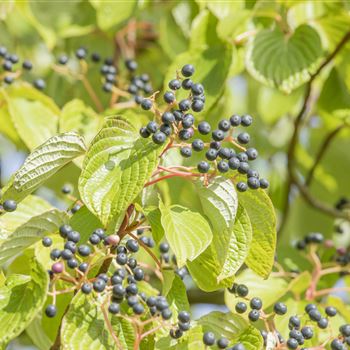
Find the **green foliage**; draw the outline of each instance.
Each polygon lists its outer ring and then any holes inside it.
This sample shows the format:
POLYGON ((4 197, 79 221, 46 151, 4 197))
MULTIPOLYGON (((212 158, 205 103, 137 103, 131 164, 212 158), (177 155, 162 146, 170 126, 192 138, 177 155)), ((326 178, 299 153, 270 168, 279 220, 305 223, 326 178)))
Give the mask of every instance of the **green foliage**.
POLYGON ((158 162, 158 157, 162 148, 146 140, 138 138, 136 130, 126 121, 117 117, 116 118, 108 118, 104 126, 94 139, 91 144, 83 163, 83 169, 79 181, 79 189, 82 199, 92 213, 93 212, 98 217, 105 226, 115 217, 121 214, 138 195, 156 167, 158 162))
POLYGON ((350 284, 348 273, 350 254, 349 198, 346 192, 350 167, 349 146, 350 57, 349 6, 345 1, 179 1, 175 2, 79 0, 67 3, 18 1, 0 3, 0 171, 0 348, 14 347, 9 342, 32 342, 39 350, 56 349, 181 350, 208 349, 202 338, 211 331, 216 340, 227 337, 230 348, 241 342, 246 350, 287 348, 277 340, 277 330, 287 340, 291 335, 290 317, 298 315, 303 326, 311 324, 315 336, 310 340, 304 339, 306 348, 331 347, 332 339, 346 340, 339 328, 350 321, 347 294, 350 284), (221 152, 205 174, 198 166, 213 139, 211 131, 225 127, 217 123, 234 115, 253 115, 253 125, 231 126, 220 142, 221 152), (164 133, 168 126, 162 119, 163 113, 180 109, 182 99, 190 99, 190 108, 183 114, 193 114, 195 122, 187 127, 184 120, 171 123, 170 133, 161 144, 148 122, 155 121, 164 133), (164 93, 171 90, 168 81, 188 78, 180 69, 186 64, 192 64, 195 72, 188 79, 203 85, 205 92, 197 93, 194 89, 173 89, 176 100, 164 102, 164 93), (258 149, 259 160, 249 159, 250 170, 247 176, 241 159, 239 171, 219 169, 234 154, 224 155, 224 149, 229 148, 242 158, 249 147, 258 149), (324 329, 304 310, 307 303, 314 303, 330 324, 324 329), (127 295, 121 299, 110 280, 124 268, 128 277, 121 283, 127 295), (231 312, 212 312, 200 317, 203 303, 225 305, 231 312), (256 322, 252 317, 251 298, 261 298, 262 306, 256 322), (189 329, 180 334, 177 329, 188 325, 179 318, 184 310, 192 313, 189 329), (63 231, 64 227, 79 233, 75 247, 63 231), (150 295, 166 305, 156 310, 146 302, 150 295), (198 123, 205 120, 212 126, 207 135, 198 128, 198 123), (284 303, 288 308, 284 316, 276 312, 276 302, 284 303), (252 141, 247 146, 238 135, 247 131, 252 141), (203 109, 198 112, 192 107, 195 100, 205 102, 203 109), (326 317, 326 307, 333 305, 338 315, 326 317), (21 69, 24 58, 34 63, 31 70, 21 69), (191 144, 195 138, 203 141, 204 151, 191 144), (113 301, 121 309, 114 315, 108 309, 113 301), (190 158, 180 156, 185 146, 193 151, 190 158), (100 291, 97 282, 104 278, 108 277, 107 286, 100 291), (237 303, 246 303, 248 309, 240 314, 237 303), (3 44, 10 54, 18 53, 19 61, 3 52, 3 44), (63 52, 70 58, 66 64, 58 59, 63 52), (38 77, 46 83, 43 89, 34 82, 38 77), (323 236, 307 235, 310 230, 323 232, 323 236), (262 188, 253 189, 255 175, 262 188), (57 308, 55 317, 49 313, 53 304, 57 308), (269 179, 270 187, 263 186, 262 178, 269 179), (238 186, 240 181, 250 184, 247 189, 238 186), (186 130, 193 138, 179 137, 186 130), (59 249, 61 256, 53 256, 53 249, 59 249), (94 290, 82 292, 83 284, 94 290))

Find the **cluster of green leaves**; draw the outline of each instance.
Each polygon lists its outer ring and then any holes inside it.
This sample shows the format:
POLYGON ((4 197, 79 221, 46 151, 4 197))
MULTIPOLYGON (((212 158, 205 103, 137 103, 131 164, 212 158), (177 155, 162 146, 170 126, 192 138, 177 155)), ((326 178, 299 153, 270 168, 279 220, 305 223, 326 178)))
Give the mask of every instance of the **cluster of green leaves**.
MULTIPOLYGON (((82 236, 84 242, 95 228, 105 226, 110 233, 118 229, 131 202, 146 215, 156 242, 166 239, 177 258, 178 265, 187 267, 197 287, 207 293, 231 286, 244 263, 252 270, 240 273, 237 279, 247 284, 253 293, 262 297, 267 308, 284 295, 291 313, 299 313, 305 305, 293 303, 295 295, 301 296, 311 281, 307 272, 289 284, 284 278, 268 278, 273 266, 276 243, 276 221, 273 204, 263 190, 237 194, 231 180, 219 176, 207 186, 200 181, 194 183, 173 179, 143 189, 157 167, 163 147, 138 137, 137 128, 150 117, 146 112, 107 109, 99 114, 92 109, 89 98, 80 83, 56 77, 41 58, 52 60, 48 50, 35 46, 42 41, 55 53, 85 45, 109 57, 112 53, 112 37, 132 18, 153 23, 159 40, 147 44, 137 55, 138 64, 150 74, 156 86, 164 89, 176 70, 187 62, 196 66, 196 77, 206 88, 206 109, 197 117, 215 124, 220 117, 248 111, 257 116, 256 136, 263 156, 270 159, 263 163, 272 182, 271 197, 276 209, 281 210, 285 175, 284 154, 291 130, 290 118, 299 108, 305 86, 326 56, 348 31, 349 16, 347 5, 342 2, 284 1, 255 2, 251 1, 180 1, 157 5, 132 1, 117 3, 93 0, 72 2, 67 5, 24 1, 0 5, 2 39, 9 48, 20 37, 18 51, 21 55, 39 55, 40 66, 36 72, 47 76, 47 96, 24 83, 0 88, 0 133, 18 147, 30 154, 2 190, 2 199, 14 199, 19 202, 18 211, 0 216, 0 262, 7 274, 0 277, 0 318, 6 326, 0 333, 0 344, 4 345, 25 330, 39 349, 46 349, 54 342, 60 321, 48 324, 41 311, 46 299, 48 254, 37 243, 43 236, 56 233, 61 224, 69 222, 82 236), (43 186, 61 200, 60 187, 65 182, 72 183, 85 206, 71 217, 32 193, 43 186)), ((350 105, 349 46, 345 46, 334 63, 319 79, 319 99, 314 111, 322 118, 319 126, 307 130, 308 142, 299 145, 297 159, 302 171, 310 167, 320 136, 347 121, 350 105)), ((112 348, 110 335, 106 331, 101 311, 78 295, 59 298, 61 313, 71 304, 63 319, 62 338, 67 349, 80 348, 83 337, 85 347, 112 348)), ((148 348, 202 349, 202 333, 208 330, 241 342, 250 350, 262 348, 262 337, 241 315, 212 313, 199 319, 179 345, 164 334, 159 333, 148 348)), ((317 169, 315 189, 319 197, 334 201, 340 196, 348 181, 344 169, 349 163, 347 131, 335 150, 330 153, 325 164, 317 169)), ((332 222, 312 211, 298 199, 294 203, 288 226, 279 251, 287 268, 304 268, 304 263, 285 257, 291 237, 310 229, 329 227, 332 222)), ((173 273, 162 293, 178 308, 189 308, 184 283, 173 273)), ((127 348, 131 347, 132 332, 125 323, 114 321, 113 326, 127 348)), ((182 164, 177 154, 170 152, 166 161, 182 164)), ((88 77, 97 87, 100 77, 93 72, 88 77)), ((101 90, 95 92, 106 107, 107 99, 101 90)), ((227 293, 226 303, 233 312, 233 299, 227 293)), ((281 332, 287 332, 287 322, 281 332)))

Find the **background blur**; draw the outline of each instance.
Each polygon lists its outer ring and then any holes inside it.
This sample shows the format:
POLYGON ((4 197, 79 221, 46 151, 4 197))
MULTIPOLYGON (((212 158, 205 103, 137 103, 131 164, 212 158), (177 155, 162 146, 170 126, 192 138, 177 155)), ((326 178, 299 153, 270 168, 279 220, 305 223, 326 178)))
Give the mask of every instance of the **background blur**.
MULTIPOLYGON (((121 64, 126 57, 120 44, 118 33, 127 33, 134 44, 139 70, 150 75, 154 90, 162 90, 164 77, 173 75, 173 64, 182 54, 197 62, 196 49, 203 55, 201 45, 206 45, 207 61, 198 63, 197 70, 213 68, 214 74, 202 81, 206 88, 216 89, 219 103, 206 109, 199 117, 214 123, 233 114, 251 114, 255 121, 250 130, 254 144, 261 156, 257 164, 263 176, 270 180, 269 193, 283 228, 279 233, 278 257, 284 257, 295 240, 311 231, 320 231, 330 238, 334 232, 334 218, 311 207, 293 187, 289 197, 290 208, 286 214, 287 150, 293 130, 293 122, 301 107, 308 78, 327 52, 331 52, 350 27, 350 1, 300 1, 286 0, 264 1, 134 1, 29 1, 1 0, 0 5, 0 44, 23 59, 31 59, 34 69, 23 78, 30 82, 42 77, 47 85, 44 91, 61 108, 73 97, 80 99, 93 108, 93 104, 79 81, 61 76, 51 69, 61 53, 73 57, 76 48, 85 47, 90 52, 98 52, 103 57, 110 57, 121 64), (302 40, 306 46, 301 72, 294 72, 291 55, 272 56, 280 46, 271 40, 259 53, 266 59, 257 67, 251 42, 255 35, 263 30, 278 28, 287 36, 304 23, 315 29, 317 37, 303 35, 302 40), (205 7, 211 13, 213 25, 206 35, 206 43, 198 42, 198 23, 205 7), (135 22, 144 24, 138 30, 131 33, 126 28, 135 22), (277 79, 274 70, 280 66, 282 79, 277 79), (321 40, 319 46, 312 52, 317 40, 321 40), (230 67, 223 73, 225 66, 230 67)), ((350 111, 350 44, 347 44, 337 58, 317 79, 313 100, 317 100, 305 122, 296 151, 296 162, 299 177, 303 178, 314 162, 315 156, 325 136, 347 121, 350 111)), ((311 191, 314 196, 332 206, 342 197, 350 197, 350 129, 344 127, 329 145, 322 161, 315 173, 311 191)), ((29 149, 9 126, 5 113, 0 113, 0 138, 1 188, 22 163, 29 149)), ((61 207, 66 206, 59 190, 64 183, 74 183, 80 171, 74 164, 62 171, 40 191, 43 196, 61 207)), ((101 88, 99 68, 94 68, 89 71, 89 80, 105 107, 110 97, 101 88)), ((184 187, 179 193, 183 202, 190 202, 184 187)), ((292 269, 295 263, 290 259, 284 262, 292 269)))

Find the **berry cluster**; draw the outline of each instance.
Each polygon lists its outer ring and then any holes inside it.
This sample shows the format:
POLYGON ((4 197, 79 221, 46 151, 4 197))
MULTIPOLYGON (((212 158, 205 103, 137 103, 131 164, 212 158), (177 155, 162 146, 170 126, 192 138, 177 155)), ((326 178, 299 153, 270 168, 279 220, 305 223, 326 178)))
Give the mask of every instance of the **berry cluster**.
MULTIPOLYGON (((1 65, 3 72, 3 79, 4 83, 8 85, 12 84, 15 80, 17 78, 26 71, 31 71, 33 68, 33 64, 28 60, 23 60, 21 65, 20 58, 15 54, 8 52, 7 48, 3 46, 0 46, 0 55, 1 65)), ((40 78, 33 80, 33 86, 40 90, 45 89, 46 85, 44 80, 40 78)))
MULTIPOLYGON (((315 327, 326 330, 329 326, 329 319, 337 315, 336 307, 330 306, 324 307, 324 312, 321 312, 315 304, 310 303, 305 306, 305 315, 294 315, 289 317, 288 326, 290 331, 288 339, 285 341, 277 329, 273 330, 278 344, 284 344, 289 349, 296 349, 303 345, 305 341, 313 338, 315 333, 315 327)), ((251 322, 255 322, 260 319, 265 321, 276 316, 281 316, 287 313, 287 307, 283 302, 278 302, 273 305, 273 311, 269 314, 265 314, 263 310, 263 302, 259 297, 248 298, 249 290, 245 284, 233 284, 232 288, 228 289, 230 293, 234 294, 238 297, 245 299, 248 302, 240 301, 235 304, 235 311, 239 314, 243 314, 247 312, 249 303, 250 310, 248 314, 248 318, 251 322)), ((345 344, 350 345, 350 325, 344 323, 339 330, 340 333, 338 337, 330 341, 331 350, 346 350, 345 344)), ((265 346, 267 341, 267 330, 261 330, 261 334, 264 340, 265 346)))
MULTIPOLYGON (((150 95, 153 91, 148 74, 135 75, 138 65, 136 61, 131 59, 127 59, 123 62, 128 74, 121 74, 113 59, 109 57, 103 59, 98 53, 94 52, 89 55, 88 49, 84 47, 80 47, 75 52, 75 58, 79 61, 83 68, 84 73, 86 74, 88 58, 93 63, 97 64, 101 63, 100 67, 100 71, 102 78, 102 90, 109 93, 114 91, 120 96, 128 98, 133 97, 136 103, 140 104, 143 99, 144 94, 150 95)), ((17 55, 8 53, 4 46, 0 46, 0 58, 2 58, 2 67, 5 73, 4 78, 4 82, 8 85, 13 83, 15 79, 20 77, 24 72, 33 70, 33 65, 29 60, 24 60, 21 67, 17 66, 20 61, 17 55)), ((58 57, 57 62, 59 66, 66 66, 72 58, 64 54, 58 57)), ((39 90, 45 89, 46 83, 42 78, 33 80, 33 86, 39 90)), ((62 70, 58 69, 59 73, 62 70)))
POLYGON ((232 134, 234 129, 240 126, 249 127, 253 121, 251 115, 234 115, 227 119, 222 119, 218 124, 217 129, 213 130, 208 122, 204 121, 195 126, 195 116, 189 111, 200 112, 204 108, 205 98, 205 90, 201 84, 192 82, 190 78, 195 71, 193 65, 187 64, 180 70, 182 75, 170 81, 168 85, 171 90, 164 93, 163 98, 168 105, 163 112, 158 109, 155 102, 152 98, 142 100, 141 107, 146 110, 152 110, 161 122, 160 126, 156 121, 151 121, 145 126, 140 129, 140 135, 145 138, 152 136, 153 143, 162 144, 169 138, 169 146, 174 147, 179 147, 181 155, 186 158, 190 158, 193 152, 200 152, 205 151, 205 159, 197 164, 197 170, 202 174, 208 173, 212 165, 219 173, 226 173, 232 170, 247 176, 247 182, 239 181, 236 186, 239 191, 244 192, 249 188, 254 189, 262 188, 266 189, 269 185, 267 180, 259 177, 259 173, 251 168, 249 162, 254 161, 258 156, 258 151, 254 148, 244 148, 250 141, 250 135, 246 132, 239 132, 235 138, 232 134), (188 97, 178 102, 175 92, 182 88, 190 91, 188 97), (199 137, 189 142, 195 134, 195 130, 202 136, 211 135, 211 139, 206 142, 199 137))
POLYGON ((216 344, 218 349, 238 350, 245 350, 245 348, 243 344, 242 343, 238 343, 229 348, 228 349, 229 343, 230 343, 228 339, 224 337, 222 337, 216 340, 215 335, 213 332, 209 331, 204 333, 203 338, 203 343, 207 346, 212 346, 216 344))
MULTIPOLYGON (((153 90, 148 74, 135 75, 138 65, 136 61, 131 59, 127 59, 123 62, 128 74, 122 74, 122 73, 115 62, 112 57, 101 58, 100 54, 94 52, 89 56, 92 62, 97 64, 101 63, 100 68, 100 73, 102 77, 102 90, 108 93, 115 92, 119 95, 125 97, 133 96, 136 103, 140 103, 142 99, 142 94, 151 94, 153 90)), ((77 49, 75 53, 76 58, 80 61, 87 61, 89 57, 88 49, 82 47, 77 49)), ((61 65, 66 65, 69 60, 68 56, 64 55, 59 57, 58 62, 61 65)))

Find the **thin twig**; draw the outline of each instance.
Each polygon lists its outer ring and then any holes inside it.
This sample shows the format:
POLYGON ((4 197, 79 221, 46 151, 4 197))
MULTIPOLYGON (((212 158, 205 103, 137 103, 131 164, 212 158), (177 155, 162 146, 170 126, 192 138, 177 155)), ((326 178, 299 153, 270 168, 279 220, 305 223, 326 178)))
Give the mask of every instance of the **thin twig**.
POLYGON ((330 144, 337 135, 346 125, 347 124, 341 124, 330 133, 327 136, 324 140, 320 147, 313 165, 310 170, 306 178, 305 182, 306 186, 310 186, 313 179, 314 174, 316 170, 327 150, 330 144))

